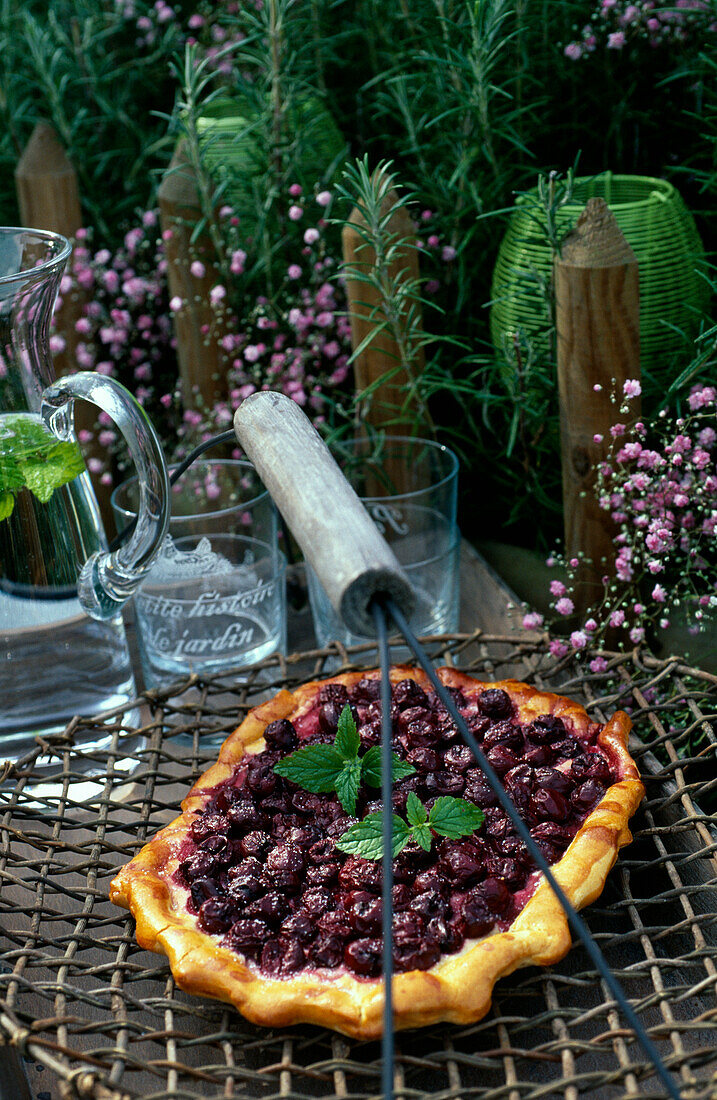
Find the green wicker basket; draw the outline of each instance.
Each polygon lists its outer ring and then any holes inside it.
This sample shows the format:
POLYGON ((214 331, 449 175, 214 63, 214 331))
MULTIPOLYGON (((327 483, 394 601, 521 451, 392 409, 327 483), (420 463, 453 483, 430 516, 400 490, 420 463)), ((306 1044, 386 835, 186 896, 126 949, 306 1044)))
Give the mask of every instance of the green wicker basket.
MULTIPOLYGON (((700 270, 704 268, 704 252, 693 218, 673 184, 658 178, 608 174, 575 180, 573 200, 559 210, 557 222, 561 234, 573 226, 589 198, 602 196, 610 207, 623 234, 635 252, 639 267, 641 360, 644 371, 651 372, 670 365, 685 348, 681 331, 692 337, 697 331, 700 315, 709 308, 710 289, 700 270)), ((492 282, 490 323, 492 344, 499 350, 519 330, 530 336, 546 331, 546 306, 538 282, 551 278, 552 254, 532 216, 530 204, 523 197, 512 217, 499 251, 492 282)))
MULTIPOLYGON (((203 144, 204 159, 214 177, 226 185, 225 195, 240 216, 245 232, 250 236, 255 229, 258 211, 266 205, 270 160, 274 151, 267 146, 258 105, 247 100, 222 97, 213 102, 198 121, 198 131, 203 144)), ((286 113, 287 138, 301 140, 302 150, 301 160, 297 167, 297 180, 307 188, 330 184, 346 155, 346 144, 329 111, 317 97, 307 95, 293 103, 286 113)))

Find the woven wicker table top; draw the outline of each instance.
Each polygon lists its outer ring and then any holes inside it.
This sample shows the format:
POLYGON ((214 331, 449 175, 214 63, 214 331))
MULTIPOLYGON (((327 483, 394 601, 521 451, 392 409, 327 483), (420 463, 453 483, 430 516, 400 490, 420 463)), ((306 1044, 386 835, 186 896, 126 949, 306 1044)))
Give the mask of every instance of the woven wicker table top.
MULTIPOLYGON (((189 785, 215 756, 218 742, 239 723, 248 708, 279 688, 344 668, 375 666, 375 652, 368 646, 347 651, 335 648, 270 660, 250 671, 244 685, 227 678, 188 681, 164 693, 149 693, 109 720, 110 746, 88 755, 72 746, 95 729, 89 721, 75 722, 49 750, 62 766, 52 798, 33 788, 44 762, 43 749, 21 766, 6 765, 3 776, 0 917, 0 1036, 27 1056, 34 1095, 92 1100, 246 1097, 339 1097, 366 1100, 380 1091, 380 1045, 353 1042, 318 1028, 262 1031, 220 1004, 186 995, 175 987, 165 959, 139 950, 133 938, 133 920, 106 900, 113 872, 173 815, 189 785), (79 772, 90 758, 98 775, 90 782, 79 772)), ((435 663, 454 663, 486 679, 514 676, 579 698, 598 719, 620 707, 631 712, 635 726, 634 753, 646 778, 647 797, 634 821, 635 841, 622 855, 601 898, 584 914, 603 951, 688 1099, 703 1100, 717 1096, 717 731, 717 676, 647 654, 609 655, 605 673, 591 674, 586 660, 553 659, 540 639, 475 633, 431 640, 435 663)), ((650 1067, 605 994, 580 946, 552 970, 521 970, 498 984, 492 1012, 473 1027, 442 1026, 397 1035, 396 1096, 514 1100, 661 1095, 650 1067)))

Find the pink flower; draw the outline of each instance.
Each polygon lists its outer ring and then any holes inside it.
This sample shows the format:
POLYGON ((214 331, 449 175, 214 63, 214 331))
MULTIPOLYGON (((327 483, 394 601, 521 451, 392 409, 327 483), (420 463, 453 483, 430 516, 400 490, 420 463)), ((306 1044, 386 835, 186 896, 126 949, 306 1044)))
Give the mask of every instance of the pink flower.
POLYGON ((309 227, 304 233, 303 237, 304 241, 307 245, 311 245, 320 239, 320 232, 314 227, 309 227))
POLYGON ((550 642, 549 647, 551 655, 558 658, 565 656, 570 651, 566 643, 559 639, 555 639, 550 642))
POLYGON ((583 630, 572 631, 570 637, 571 644, 574 650, 582 650, 587 644, 587 636, 583 630))
POLYGON ((637 644, 643 640, 645 636, 645 631, 643 627, 639 626, 635 626, 629 631, 629 635, 630 639, 633 643, 637 644))
POLYGON ((58 354, 64 352, 66 345, 65 338, 59 334, 55 333, 50 336, 49 342, 51 354, 58 354))
POLYGON ((169 408, 173 401, 173 397, 171 393, 166 393, 160 396, 160 404, 165 408, 169 408))
POLYGON ((569 59, 575 61, 579 60, 583 54, 583 45, 577 42, 572 42, 564 47, 564 55, 569 59))
POLYGON ((533 611, 525 614, 522 621, 523 628, 530 631, 537 630, 543 625, 544 619, 542 614, 533 611))
POLYGON ((550 591, 553 596, 559 597, 566 594, 566 586, 559 580, 555 579, 550 582, 550 591))
POLYGON ((665 602, 666 598, 666 590, 660 585, 658 584, 654 586, 651 595, 656 602, 661 603, 665 602))
POLYGON ((609 625, 614 628, 621 627, 625 621, 625 615, 623 611, 618 609, 612 612, 609 619, 609 625))
POLYGON ((227 293, 226 289, 223 285, 219 284, 211 288, 209 296, 212 304, 216 305, 224 299, 227 293))
POLYGON ((607 44, 607 49, 612 49, 619 50, 623 48, 626 42, 625 32, 621 31, 617 31, 608 35, 607 44))
POLYGON ((606 658, 600 657, 596 657, 591 661, 589 666, 592 672, 597 673, 602 673, 608 668, 606 658))
POLYGON ((172 312, 177 312, 182 309, 183 303, 183 299, 179 296, 175 296, 171 298, 169 303, 169 307, 172 312))
POLYGON ((248 345, 244 350, 243 355, 245 360, 249 362, 255 362, 260 358, 261 352, 260 347, 256 345, 248 345))
POLYGON ((198 260, 194 260, 190 266, 190 272, 193 277, 198 278, 203 278, 206 273, 206 269, 203 263, 198 260))
POLYGON ((230 269, 233 274, 242 274, 244 270, 247 257, 246 251, 238 249, 233 251, 231 256, 230 269))
POLYGON ((556 601, 555 609, 560 616, 568 616, 574 612, 574 603, 569 597, 565 596, 556 601))
POLYGON ((289 279, 294 280, 299 279, 302 273, 302 270, 300 266, 295 264, 291 264, 287 270, 287 275, 289 279))
POLYGON ((330 191, 324 190, 317 194, 316 198, 316 202, 322 207, 327 207, 330 203, 332 197, 330 191))
POLYGON ((457 254, 456 250, 453 246, 447 245, 443 247, 441 254, 441 258, 443 262, 451 262, 455 259, 457 254))
POLYGON ((295 204, 290 207, 288 213, 289 219, 293 221, 299 221, 303 216, 303 208, 295 204))
POLYGON ((696 387, 688 397, 688 403, 691 410, 695 411, 717 401, 717 389, 712 386, 696 387))
POLYGON ((289 194, 293 197, 299 197, 302 193, 302 188, 300 184, 294 182, 289 188, 289 194))

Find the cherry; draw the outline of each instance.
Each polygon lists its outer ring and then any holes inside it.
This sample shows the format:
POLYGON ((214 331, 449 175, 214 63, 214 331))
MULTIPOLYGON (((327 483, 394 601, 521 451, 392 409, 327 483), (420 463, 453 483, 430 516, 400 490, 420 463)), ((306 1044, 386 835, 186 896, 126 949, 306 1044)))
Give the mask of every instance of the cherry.
POLYGON ((512 895, 502 878, 498 878, 491 875, 472 891, 472 896, 482 899, 487 909, 491 912, 502 915, 510 905, 512 895))
POLYGON ((525 870, 517 861, 501 854, 489 857, 486 861, 486 869, 489 876, 495 880, 503 880, 514 888, 522 885, 525 879, 525 870))
POLYGON ((377 893, 381 891, 382 879, 382 871, 380 861, 367 860, 356 856, 349 856, 339 872, 339 883, 346 891, 357 890, 369 890, 377 893))
POLYGON ((329 683, 324 685, 320 688, 318 697, 321 704, 326 704, 331 703, 339 707, 340 710, 349 703, 349 694, 345 685, 338 683, 329 683))
POLYGON ((313 943, 308 946, 307 955, 313 964, 320 967, 335 968, 343 961, 344 941, 334 934, 323 932, 318 935, 313 943))
POLYGON ((307 884, 310 886, 326 886, 334 883, 338 878, 339 868, 339 864, 335 862, 327 862, 329 863, 310 865, 305 872, 307 884))
POLYGON ((479 806, 483 808, 497 805, 498 798, 485 777, 482 771, 478 768, 471 768, 466 774, 466 785, 464 797, 479 806))
POLYGON ((380 681, 376 679, 362 678, 348 690, 348 694, 351 702, 355 704, 367 704, 380 698, 380 681))
POLYGON ((363 977, 377 977, 381 970, 382 952, 382 943, 381 939, 362 938, 353 941, 345 947, 343 957, 345 965, 356 974, 363 977))
POLYGON ((188 833, 197 845, 207 838, 213 835, 227 832, 229 827, 227 819, 223 814, 207 812, 205 812, 193 820, 188 833))
POLYGON ((347 915, 353 930, 361 936, 375 935, 381 932, 383 906, 381 898, 365 891, 354 891, 348 895, 345 901, 347 915))
POLYGON ((271 837, 265 832, 261 830, 254 830, 245 834, 239 842, 239 847, 241 852, 244 857, 256 857, 260 859, 265 855, 271 843, 271 837))
POLYGON ((217 896, 220 892, 217 880, 210 878, 198 878, 191 883, 190 890, 191 899, 196 909, 199 909, 204 902, 208 899, 217 896))
POLYGON ((264 869, 264 878, 269 886, 276 886, 292 890, 299 887, 305 864, 304 856, 300 849, 291 844, 280 842, 267 856, 264 869))
POLYGON ((512 704, 509 695, 501 689, 492 688, 481 692, 478 698, 478 705, 482 713, 488 717, 497 719, 504 718, 512 713, 512 704))
POLYGON ((310 916, 302 911, 298 911, 286 919, 282 924, 282 931, 292 934, 302 945, 309 943, 314 936, 317 930, 314 922, 310 916))
POLYGON ((500 775, 503 775, 516 766, 520 762, 519 758, 513 750, 502 744, 498 744, 488 749, 486 753, 486 758, 495 771, 500 775))
POLYGON ((393 688, 392 695, 393 699, 402 711, 409 707, 419 707, 428 708, 429 704, 428 698, 424 690, 412 679, 406 679, 398 682, 393 688))
POLYGON ((467 745, 458 744, 449 747, 444 754, 444 767, 455 771, 464 772, 468 769, 474 767, 476 762, 475 757, 472 751, 467 745))
POLYGON ((230 899, 210 897, 200 906, 198 920, 201 928, 209 934, 218 934, 230 928, 236 916, 236 906, 230 899))
POLYGON ((229 868, 227 875, 229 892, 236 897, 243 897, 248 900, 252 900, 264 891, 261 884, 262 866, 256 858, 249 857, 233 867, 229 868))
POLYGON ((446 877, 457 885, 464 886, 476 881, 485 875, 484 858, 475 841, 466 841, 452 842, 442 856, 440 866, 446 877))
POLYGON ((427 970, 434 966, 440 957, 440 947, 433 941, 424 940, 414 944, 400 945, 394 942, 393 949, 393 964, 396 972, 407 972, 413 970, 427 970))
POLYGON ((534 821, 547 820, 558 822, 564 822, 569 815, 570 807, 563 795, 554 790, 547 788, 539 788, 530 799, 530 816, 534 821))
POLYGON ((326 801, 318 795, 299 788, 299 789, 292 793, 290 799, 292 808, 299 813, 307 815, 313 818, 323 815, 326 801))
POLYGON ((273 927, 277 927, 290 911, 289 900, 282 894, 277 891, 270 891, 262 897, 256 899, 245 906, 244 915, 249 919, 255 919, 262 920, 273 927))
POLYGON ((605 757, 599 752, 582 752, 572 758, 570 766, 570 776, 578 783, 589 778, 608 783, 611 779, 610 767, 605 757))
POLYGON ((280 750, 286 754, 294 750, 298 744, 298 739, 295 728, 289 720, 285 719, 279 719, 268 724, 264 731, 264 736, 267 746, 274 749, 280 750))
POLYGON ((551 762, 555 754, 549 745, 535 745, 527 739, 526 744, 526 749, 523 754, 523 760, 533 768, 538 768, 551 762))
POLYGON ((604 785, 595 779, 589 779, 571 793, 570 798, 571 804, 579 814, 585 814, 590 812, 604 796, 605 790, 604 785))
POLYGON ((248 789, 262 797, 263 808, 268 809, 266 797, 276 789, 278 777, 274 774, 274 764, 257 757, 250 761, 247 769, 246 782, 248 789))
POLYGON ((429 922, 426 932, 427 938, 436 942, 443 953, 454 953, 462 948, 465 938, 462 921, 454 918, 434 917, 429 922))
POLYGON ((267 925, 262 921, 245 919, 241 918, 232 925, 225 940, 232 948, 249 957, 256 957, 266 940, 267 932, 267 925))
POLYGON ((283 976, 294 972, 302 967, 305 959, 303 948, 297 939, 290 935, 284 935, 276 939, 269 940, 264 946, 261 953, 261 967, 266 973, 278 976, 283 976))
POLYGON ((265 828, 268 823, 268 819, 264 813, 258 811, 251 798, 247 797, 233 803, 229 808, 226 815, 227 821, 235 832, 245 832, 265 828))
POLYGON ((526 736, 531 740, 537 743, 551 742, 561 740, 565 734, 565 726, 561 718, 557 716, 547 714, 536 717, 531 724, 526 730, 526 736))
POLYGON ((465 781, 461 774, 446 770, 442 770, 426 776, 425 785, 426 791, 429 797, 436 796, 448 795, 456 797, 461 797, 465 789, 465 781))
POLYGON ((484 936, 492 929, 495 922, 495 916, 488 909, 483 898, 479 895, 468 894, 464 901, 462 916, 467 936, 474 938, 484 936))
POLYGON ((406 755, 407 762, 414 766, 420 772, 434 772, 440 767, 440 758, 438 753, 434 749, 426 747, 417 747, 410 749, 406 755))
POLYGON ((487 752, 489 748, 499 745, 518 751, 522 750, 524 741, 523 734, 519 726, 507 720, 501 720, 492 725, 486 732, 483 741, 483 749, 487 752))
POLYGON ((426 891, 415 896, 409 904, 409 909, 429 920, 433 917, 438 916, 445 916, 449 909, 449 903, 438 893, 434 891, 426 891))
POLYGON ((545 788, 563 795, 567 794, 571 790, 574 785, 570 776, 552 767, 540 767, 535 770, 535 783, 538 788, 545 788))
POLYGON ((313 887, 304 892, 301 898, 301 908, 310 916, 317 919, 329 910, 334 908, 333 903, 332 895, 330 891, 324 888, 318 887, 313 887))
POLYGON ((438 872, 437 868, 433 867, 426 870, 417 875, 414 882, 414 889, 416 894, 421 894, 427 892, 433 892, 439 894, 444 897, 447 895, 449 887, 448 881, 438 872))

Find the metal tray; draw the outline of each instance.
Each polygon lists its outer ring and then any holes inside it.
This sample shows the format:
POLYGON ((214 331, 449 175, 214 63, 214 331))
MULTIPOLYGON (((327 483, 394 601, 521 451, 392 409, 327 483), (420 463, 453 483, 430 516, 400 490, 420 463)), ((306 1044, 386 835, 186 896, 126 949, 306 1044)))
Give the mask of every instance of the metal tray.
MULTIPOLYGON (((33 1094, 86 1100, 337 1097, 364 1100, 380 1093, 380 1044, 355 1042, 315 1027, 262 1031, 219 1003, 188 996, 175 987, 165 959, 140 950, 133 939, 133 920, 106 900, 112 875, 156 830, 175 816, 182 795, 216 755, 217 745, 253 705, 280 688, 344 668, 375 666, 375 651, 369 647, 335 648, 269 660, 251 670, 242 684, 232 677, 190 681, 140 697, 126 712, 105 717, 110 747, 90 753, 73 745, 97 731, 97 723, 75 720, 63 735, 19 764, 1 768, 0 1039, 20 1051, 29 1065, 33 1094), (60 768, 51 791, 36 784, 50 758, 60 768), (84 772, 89 764, 97 774, 90 782, 84 772)), ((619 707, 631 712, 635 726, 634 753, 646 778, 647 796, 634 821, 634 843, 622 853, 601 898, 584 914, 610 964, 689 1100, 717 1097, 717 858, 717 678, 673 659, 662 661, 638 650, 630 655, 607 655, 607 671, 589 672, 590 653, 580 660, 551 658, 543 640, 477 633, 432 639, 429 648, 436 663, 453 663, 485 679, 515 677, 573 696, 600 719, 619 707)), ((396 1036, 396 1096, 519 1100, 660 1096, 660 1086, 630 1032, 624 1028, 580 945, 561 963, 549 970, 525 969, 499 982, 491 1014, 470 1028, 444 1025, 396 1036)))

